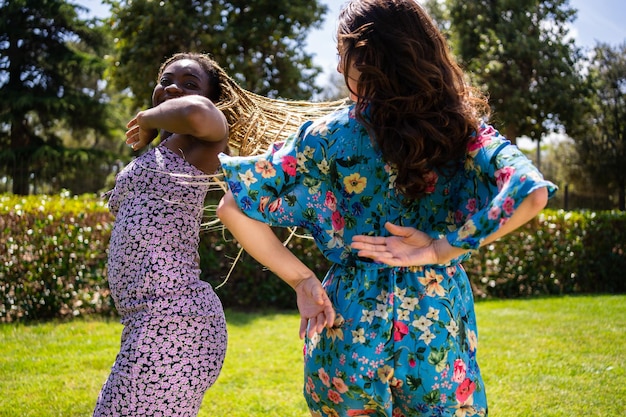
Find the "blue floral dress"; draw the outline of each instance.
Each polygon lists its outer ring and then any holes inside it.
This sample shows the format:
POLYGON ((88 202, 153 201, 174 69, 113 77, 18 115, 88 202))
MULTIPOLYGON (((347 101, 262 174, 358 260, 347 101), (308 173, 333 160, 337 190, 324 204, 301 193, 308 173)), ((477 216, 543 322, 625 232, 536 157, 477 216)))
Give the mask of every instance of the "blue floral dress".
POLYGON ((379 150, 373 146, 365 129, 354 117, 354 106, 315 121, 305 123, 296 134, 282 145, 275 145, 263 155, 251 157, 220 157, 228 184, 242 210, 251 217, 274 226, 296 226, 308 230, 323 253, 333 264, 323 280, 323 284, 337 312, 335 326, 305 341, 305 398, 314 416, 449 416, 462 417, 487 415, 486 395, 476 358, 478 336, 471 286, 459 258, 447 264, 421 267, 391 267, 359 258, 349 245, 353 236, 359 234, 386 235, 385 222, 414 227, 436 238, 446 237, 453 246, 476 249, 484 238, 498 229, 526 196, 537 188, 548 187, 551 196, 557 188, 544 179, 527 158, 490 126, 484 125, 472 139, 465 158, 459 162, 460 171, 451 177, 441 172, 431 172, 427 196, 408 204, 394 187, 395 169, 383 162, 379 150))

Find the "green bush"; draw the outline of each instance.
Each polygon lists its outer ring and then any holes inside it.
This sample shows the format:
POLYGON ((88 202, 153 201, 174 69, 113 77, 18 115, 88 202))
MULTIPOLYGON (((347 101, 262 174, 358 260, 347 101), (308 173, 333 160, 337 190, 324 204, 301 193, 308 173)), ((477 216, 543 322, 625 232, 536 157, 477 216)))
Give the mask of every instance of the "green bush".
POLYGON ((544 210, 541 214, 515 232, 482 249, 465 263, 476 293, 481 296, 505 297, 509 298, 525 296, 583 293, 626 293, 626 213, 614 211, 596 212, 587 211, 577 212, 558 210, 544 210))
MULTIPOLYGON (((226 232, 222 234, 203 234, 201 240, 200 255, 203 274, 202 278, 212 284, 223 303, 224 307, 245 310, 264 308, 292 309, 296 307, 295 293, 289 286, 252 258, 230 239, 224 237, 230 235, 226 232)), ((318 274, 321 279, 331 263, 320 255, 313 241, 303 237, 296 237, 289 239, 290 232, 285 229, 275 229, 276 233, 294 254, 318 274)))
MULTIPOLYGON (((7 195, 0 197, 0 321, 5 322, 94 314, 113 315, 115 311, 106 283, 106 264, 107 248, 113 219, 103 202, 94 196, 73 197, 63 194, 55 197, 45 196, 18 197, 7 195)), ((572 212, 544 210, 539 216, 515 232, 484 248, 464 263, 477 297, 519 297, 555 294, 595 293, 626 293, 626 212, 572 212)), ((247 310, 267 308, 295 308, 295 297, 292 289, 243 252, 232 268, 241 248, 226 233, 205 230, 201 235, 200 250, 202 278, 214 286, 225 307, 247 310)), ((330 264, 320 254, 312 240, 297 235, 288 241, 288 247, 322 278, 330 264)), ((277 232, 283 240, 287 240, 289 231, 280 228, 277 232)))
POLYGON ((32 319, 44 319, 56 317, 67 317, 95 313, 111 314, 113 310, 106 282, 106 256, 112 218, 103 203, 93 196, 73 197, 63 194, 54 198, 44 195, 21 197, 8 195, 0 196, 0 229, 2 233, 0 240, 0 316, 3 322, 32 319))

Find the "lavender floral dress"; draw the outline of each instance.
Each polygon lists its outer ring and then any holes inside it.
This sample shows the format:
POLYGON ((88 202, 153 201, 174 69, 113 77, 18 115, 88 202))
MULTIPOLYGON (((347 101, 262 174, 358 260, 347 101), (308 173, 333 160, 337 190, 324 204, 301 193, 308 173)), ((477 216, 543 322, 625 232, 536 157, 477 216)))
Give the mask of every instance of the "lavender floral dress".
POLYGON ((198 257, 199 234, 204 201, 208 188, 208 177, 162 144, 132 161, 118 176, 109 201, 110 210, 116 217, 111 236, 108 265, 108 279, 112 296, 124 327, 121 340, 121 348, 107 380, 102 389, 93 416, 196 416, 205 392, 217 379, 225 357, 227 338, 225 320, 221 303, 209 284, 200 280, 198 257))
POLYGON ((478 337, 471 286, 458 258, 448 264, 409 268, 388 266, 359 259, 349 246, 353 235, 360 234, 388 235, 383 226, 387 222, 415 227, 437 238, 445 236, 452 245, 465 248, 477 248, 482 240, 507 220, 525 196, 539 187, 548 187, 551 195, 556 188, 544 179, 524 155, 487 124, 472 139, 465 159, 459 162, 460 172, 451 177, 432 171, 427 196, 408 205, 394 187, 395 169, 382 161, 379 151, 373 146, 364 128, 356 121, 352 107, 315 122, 308 122, 281 147, 276 146, 257 157, 220 157, 229 186, 242 210, 251 217, 276 226, 296 226, 309 230, 323 254, 334 264, 324 278, 323 284, 338 314, 334 328, 305 341, 305 398, 314 416, 448 416, 463 417, 488 415, 485 389, 476 358, 478 337))

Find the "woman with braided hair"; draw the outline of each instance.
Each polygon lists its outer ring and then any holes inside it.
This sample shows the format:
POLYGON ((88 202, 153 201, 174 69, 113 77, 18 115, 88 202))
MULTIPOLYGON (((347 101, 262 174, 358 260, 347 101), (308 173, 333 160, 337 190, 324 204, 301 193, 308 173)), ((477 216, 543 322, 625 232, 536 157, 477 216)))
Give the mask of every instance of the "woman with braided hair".
MULTIPOLYGON (((111 294, 123 325, 120 350, 97 401, 93 416, 159 416, 192 417, 197 415, 205 391, 217 380, 226 354, 227 332, 222 304, 209 284, 200 279, 198 247, 206 194, 211 187, 218 187, 218 152, 228 152, 229 144, 237 154, 251 154, 275 140, 282 140, 301 117, 322 114, 342 104, 338 102, 328 105, 270 100, 243 90, 207 55, 194 53, 179 53, 162 63, 152 97, 153 107, 138 113, 127 125, 126 142, 136 151, 145 147, 159 135, 160 142, 129 163, 117 176, 114 189, 109 192, 109 207, 115 218, 110 241, 108 264, 108 280, 111 294)), ((316 317, 324 308, 330 309, 329 301, 319 301, 323 294, 320 282, 297 289, 304 317, 316 317)))

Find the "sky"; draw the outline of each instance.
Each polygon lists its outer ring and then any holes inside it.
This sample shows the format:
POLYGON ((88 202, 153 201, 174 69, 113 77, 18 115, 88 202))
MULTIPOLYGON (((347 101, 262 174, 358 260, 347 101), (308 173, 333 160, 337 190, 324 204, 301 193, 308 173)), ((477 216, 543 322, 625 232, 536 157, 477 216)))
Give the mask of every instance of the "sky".
MULTIPOLYGON (((570 5, 578 11, 577 18, 574 22, 570 32, 579 47, 592 48, 599 41, 607 43, 613 46, 626 42, 626 1, 622 0, 570 0, 570 5)), ((326 76, 336 69, 336 56, 335 39, 336 21, 340 8, 344 4, 344 0, 321 0, 329 8, 322 29, 313 31, 308 35, 308 51, 314 55, 314 63, 320 66, 324 69, 326 76)))
MULTIPOLYGON (((592 48, 599 41, 615 46, 626 42, 626 0, 570 0, 570 5, 579 11, 570 31, 578 46, 586 48, 592 48)), ((336 70, 336 62, 337 64, 335 41, 336 20, 344 0, 321 0, 322 3, 328 6, 328 11, 324 18, 324 22, 322 28, 311 31, 307 38, 307 51, 313 55, 313 62, 324 70, 317 84, 325 85, 329 75, 336 70)), ((73 0, 78 4, 84 6, 90 10, 89 15, 102 17, 109 14, 108 6, 104 5, 98 0, 73 0)))

